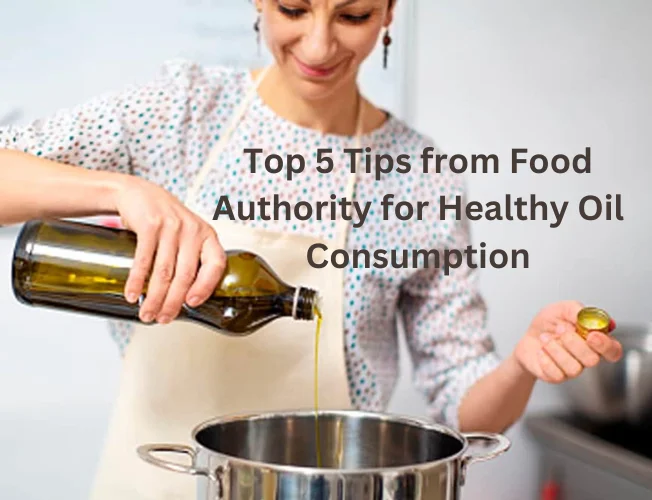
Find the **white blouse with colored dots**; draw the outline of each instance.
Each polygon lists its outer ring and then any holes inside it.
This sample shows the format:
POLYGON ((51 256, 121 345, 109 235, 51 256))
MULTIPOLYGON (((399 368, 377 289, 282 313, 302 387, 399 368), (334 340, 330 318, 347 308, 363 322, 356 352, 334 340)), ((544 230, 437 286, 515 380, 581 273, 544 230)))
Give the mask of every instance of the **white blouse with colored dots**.
MULTIPOLYGON (((448 275, 434 267, 415 269, 411 264, 405 268, 349 266, 346 271, 344 331, 348 376, 352 401, 356 408, 383 411, 391 397, 398 372, 398 318, 402 319, 415 370, 414 383, 427 399, 430 417, 446 425, 458 428, 457 410, 467 389, 500 362, 486 327, 486 310, 477 286, 477 273, 465 267, 450 270, 448 275)), ((46 158, 91 169, 116 171, 141 176, 167 189, 183 201, 195 174, 230 121, 232 113, 254 83, 248 70, 222 67, 206 67, 187 61, 167 62, 161 74, 150 83, 103 96, 22 127, 12 126, 0 129, 0 147, 23 151, 46 158)), ((257 95, 218 162, 207 176, 197 202, 210 218, 215 211, 220 195, 227 194, 232 205, 278 194, 285 200, 329 201, 331 194, 343 197, 350 165, 344 149, 356 147, 354 137, 325 134, 296 125, 276 115, 257 95), (294 152, 315 163, 317 148, 333 148, 332 159, 341 167, 320 175, 310 161, 305 171, 291 181, 262 169, 251 175, 245 147, 283 154, 294 152)), ((348 250, 463 249, 471 242, 465 222, 440 220, 436 209, 424 210, 424 220, 399 220, 392 211, 385 221, 379 203, 387 192, 395 195, 394 201, 429 201, 437 207, 439 197, 464 194, 463 178, 450 172, 423 174, 419 169, 421 152, 433 142, 392 116, 381 127, 363 137, 363 147, 371 147, 373 152, 397 156, 408 153, 415 168, 409 173, 391 173, 376 181, 374 175, 359 174, 354 197, 360 202, 374 202, 363 226, 349 228, 348 250)), ((335 225, 330 219, 301 221, 293 217, 289 220, 254 220, 245 222, 260 227, 332 238, 335 225)), ((130 341, 130 323, 111 321, 111 333, 121 349, 130 341)))

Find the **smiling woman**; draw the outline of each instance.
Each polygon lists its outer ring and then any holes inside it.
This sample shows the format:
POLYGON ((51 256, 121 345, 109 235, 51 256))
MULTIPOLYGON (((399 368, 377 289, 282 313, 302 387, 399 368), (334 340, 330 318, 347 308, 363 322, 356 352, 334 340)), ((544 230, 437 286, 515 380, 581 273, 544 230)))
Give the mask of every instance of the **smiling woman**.
MULTIPOLYGON (((355 116, 359 106, 364 106, 370 122, 369 127, 374 130, 387 119, 387 114, 365 101, 358 103, 359 95, 356 83, 360 67, 376 46, 381 30, 392 24, 394 13, 394 0, 254 0, 260 16, 256 24, 274 58, 278 74, 270 76, 260 89, 264 99, 267 91, 274 92, 276 98, 267 100, 274 111, 299 124, 324 131, 352 135, 355 131, 355 116), (289 102, 293 102, 294 116, 285 115, 283 111, 289 102), (338 126, 339 119, 334 116, 344 112, 348 126, 338 126), (315 114, 321 117, 315 121, 315 114)), ((391 40, 387 32, 382 40, 388 46, 391 40)))

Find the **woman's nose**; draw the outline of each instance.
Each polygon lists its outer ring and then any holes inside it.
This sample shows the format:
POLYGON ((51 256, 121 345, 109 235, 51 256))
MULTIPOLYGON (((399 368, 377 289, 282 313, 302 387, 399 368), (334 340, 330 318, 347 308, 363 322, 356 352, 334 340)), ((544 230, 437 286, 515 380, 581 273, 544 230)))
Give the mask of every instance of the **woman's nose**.
POLYGON ((328 24, 324 22, 315 22, 309 32, 306 33, 303 39, 303 53, 306 60, 303 62, 313 65, 317 65, 330 62, 334 54, 336 44, 335 39, 328 24))

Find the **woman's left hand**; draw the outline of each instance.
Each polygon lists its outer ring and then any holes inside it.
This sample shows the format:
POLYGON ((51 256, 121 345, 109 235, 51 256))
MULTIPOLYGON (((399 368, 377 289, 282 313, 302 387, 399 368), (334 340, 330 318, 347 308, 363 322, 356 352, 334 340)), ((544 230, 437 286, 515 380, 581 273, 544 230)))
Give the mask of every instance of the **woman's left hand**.
MULTIPOLYGON (((622 346, 617 340, 600 332, 590 332, 586 340, 576 333, 575 326, 577 315, 584 305, 574 300, 552 304, 541 310, 533 320, 526 334, 519 342, 514 352, 515 357, 519 364, 533 376, 546 382, 558 384, 578 376, 587 368, 594 367, 603 360, 616 363, 622 356, 622 346)), ((616 327, 612 320, 610 332, 616 327)))

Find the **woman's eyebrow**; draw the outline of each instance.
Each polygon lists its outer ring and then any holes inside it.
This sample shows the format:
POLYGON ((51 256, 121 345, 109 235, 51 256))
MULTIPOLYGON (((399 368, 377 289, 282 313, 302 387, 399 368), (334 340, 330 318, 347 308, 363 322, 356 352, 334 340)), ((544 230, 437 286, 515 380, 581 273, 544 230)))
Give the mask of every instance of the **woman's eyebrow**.
MULTIPOLYGON (((358 1, 359 0, 346 0, 336 5, 335 9, 340 9, 358 1)), ((305 4, 311 5, 311 1, 309 0, 302 0, 303 3, 307 3, 305 4)))
POLYGON ((337 9, 342 8, 358 1, 359 0, 346 0, 336 5, 336 7, 337 9))

